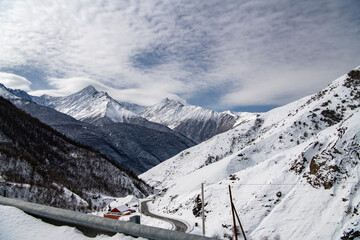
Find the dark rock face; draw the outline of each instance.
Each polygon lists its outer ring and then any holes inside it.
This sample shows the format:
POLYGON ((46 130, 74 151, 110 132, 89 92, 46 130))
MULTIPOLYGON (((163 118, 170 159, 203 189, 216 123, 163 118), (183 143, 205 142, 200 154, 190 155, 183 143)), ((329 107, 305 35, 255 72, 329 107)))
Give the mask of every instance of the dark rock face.
MULTIPOLYGON (((131 194, 139 197, 143 197, 151 193, 151 189, 132 172, 93 148, 75 141, 69 138, 21 110, 17 108, 8 101, 0 97, 0 175, 4 181, 1 186, 8 191, 9 197, 14 197, 33 202, 82 211, 91 211, 103 205, 97 200, 101 194, 121 197, 131 194)), ((61 121, 69 124, 73 120, 66 116, 58 115, 54 112, 46 114, 33 103, 22 102, 24 108, 26 106, 34 112, 38 112, 39 116, 46 117, 54 123, 61 121)))

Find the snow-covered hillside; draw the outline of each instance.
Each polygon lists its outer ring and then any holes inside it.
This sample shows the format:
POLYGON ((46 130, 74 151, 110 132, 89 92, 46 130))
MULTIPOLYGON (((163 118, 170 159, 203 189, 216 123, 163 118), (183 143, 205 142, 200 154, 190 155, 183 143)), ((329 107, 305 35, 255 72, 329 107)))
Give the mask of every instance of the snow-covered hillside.
POLYGON ((240 118, 254 114, 248 113, 240 113, 236 114, 229 111, 220 113, 202 108, 198 106, 189 105, 173 100, 166 98, 160 103, 146 109, 142 114, 142 116, 150 121, 156 122, 165 125, 174 130, 183 134, 198 143, 208 139, 215 135, 226 131, 233 127, 240 118))
MULTIPOLYGON (((193 223, 201 223, 198 213, 198 197, 200 193, 200 184, 205 183, 205 195, 207 236, 232 237, 232 221, 228 191, 228 185, 232 185, 234 202, 248 237, 255 239, 341 239, 353 239, 360 234, 359 230, 360 186, 360 104, 360 68, 336 80, 322 91, 266 113, 249 116, 232 129, 194 147, 186 150, 141 175, 144 180, 159 189, 159 194, 151 208, 162 213, 172 214, 179 218, 184 218, 193 223)), ((194 231, 201 231, 196 226, 194 231)))

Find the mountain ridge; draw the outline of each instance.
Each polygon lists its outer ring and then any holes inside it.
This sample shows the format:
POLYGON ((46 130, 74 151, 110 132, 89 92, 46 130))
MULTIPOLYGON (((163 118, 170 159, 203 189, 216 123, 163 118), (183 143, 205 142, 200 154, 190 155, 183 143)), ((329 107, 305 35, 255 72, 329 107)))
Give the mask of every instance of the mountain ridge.
POLYGON ((91 84, 89 86, 68 96, 62 97, 41 96, 41 97, 33 99, 36 103, 50 107, 51 107, 60 112, 64 113, 82 121, 97 125, 102 125, 117 122, 129 122, 133 118, 139 118, 139 116, 124 108, 116 101, 105 92, 99 92, 91 84))
POLYGON ((166 98, 158 104, 156 104, 146 109, 141 115, 142 116, 150 121, 156 122, 167 126, 175 131, 179 132, 198 143, 206 140, 218 134, 226 131, 230 129, 242 118, 246 118, 255 114, 251 113, 238 113, 236 114, 229 111, 218 113, 213 110, 209 110, 196 106, 188 105, 178 101, 166 98))
POLYGON ((135 124, 148 127, 152 122, 164 125, 197 143, 204 141, 215 135, 226 131, 232 128, 243 118, 251 117, 255 113, 234 113, 229 111, 225 111, 220 113, 202 108, 198 106, 189 105, 180 101, 165 98, 158 104, 148 107, 141 106, 134 104, 124 102, 120 103, 115 100, 105 92, 99 92, 91 85, 81 90, 66 97, 53 97, 45 95, 38 97, 31 96, 25 93, 13 91, 13 94, 17 95, 22 98, 54 109, 58 111, 69 115, 79 120, 100 126, 119 122, 135 124))

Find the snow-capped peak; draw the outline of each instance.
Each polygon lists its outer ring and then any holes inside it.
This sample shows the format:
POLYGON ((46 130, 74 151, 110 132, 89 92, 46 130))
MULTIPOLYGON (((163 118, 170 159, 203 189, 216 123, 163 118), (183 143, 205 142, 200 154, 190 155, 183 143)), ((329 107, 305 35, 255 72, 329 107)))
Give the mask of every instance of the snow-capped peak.
POLYGON ((234 125, 241 116, 233 113, 228 113, 226 112, 220 113, 202 108, 198 106, 189 105, 181 102, 181 101, 164 98, 161 102, 146 109, 142 114, 142 116, 150 121, 156 122, 167 126, 172 129, 181 133, 196 142, 201 142, 217 134, 225 131, 233 127, 234 125))
POLYGON ((166 105, 171 105, 175 104, 180 105, 184 105, 186 104, 182 101, 173 99, 170 99, 166 97, 167 98, 165 98, 161 101, 159 105, 161 104, 166 105))
POLYGON ((117 101, 112 98, 105 92, 99 91, 93 86, 89 84, 89 86, 75 93, 65 97, 58 97, 42 96, 40 99, 42 100, 37 100, 37 103, 51 107, 61 112, 69 115, 79 120, 101 125, 110 123, 115 122, 126 122, 130 119, 135 118, 139 118, 138 115, 122 107, 117 101))
POLYGON ((79 94, 81 93, 86 94, 90 94, 97 93, 98 92, 96 88, 94 86, 90 85, 88 86, 76 93, 74 94, 79 94))
POLYGON ((68 96, 69 97, 79 98, 86 97, 94 97, 92 96, 101 97, 105 97, 109 99, 111 99, 111 98, 107 93, 102 91, 98 91, 94 86, 90 85, 83 89, 68 96))

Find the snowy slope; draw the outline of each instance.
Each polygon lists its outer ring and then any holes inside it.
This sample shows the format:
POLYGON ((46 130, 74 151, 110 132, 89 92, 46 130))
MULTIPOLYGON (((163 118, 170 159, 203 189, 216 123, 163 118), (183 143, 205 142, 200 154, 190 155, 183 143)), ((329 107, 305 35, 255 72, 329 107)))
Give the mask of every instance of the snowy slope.
POLYGON ((240 118, 254 114, 248 113, 243 113, 235 114, 229 111, 220 113, 210 110, 204 109, 198 106, 187 105, 177 101, 166 98, 160 103, 146 109, 142 114, 142 116, 150 121, 156 122, 165 125, 174 130, 183 134, 198 143, 208 139, 217 134, 228 130, 233 127, 240 118))
POLYGON ((133 103, 123 102, 119 102, 122 107, 138 115, 142 115, 140 114, 148 108, 145 106, 138 105, 133 103))
POLYGON ((78 120, 100 125, 116 122, 128 122, 132 119, 140 118, 138 115, 126 109, 113 99, 106 93, 97 91, 93 86, 89 86, 80 91, 65 97, 53 97, 45 95, 39 98, 34 98, 35 102, 39 104, 51 107, 58 111, 71 116, 78 120))
MULTIPOLYGON (((360 71, 352 71, 349 76, 345 75, 336 80, 321 92, 263 114, 249 117, 232 129, 194 147, 186 150, 141 175, 143 179, 160 190, 159 195, 152 206, 154 210, 191 221, 201 223, 200 217, 195 217, 197 210, 197 198, 200 193, 200 184, 204 181, 206 188, 205 194, 207 235, 225 238, 232 236, 232 220, 229 205, 228 185, 232 185, 234 202, 248 236, 254 239, 338 239, 342 236, 352 236, 358 233, 360 219, 358 212, 360 205, 360 195, 358 189, 360 185, 360 114, 360 71)), ((195 227, 194 232, 201 232, 200 228, 195 227)))
POLYGON ((189 105, 185 105, 179 101, 172 100, 165 97, 160 103, 150 107, 141 114, 148 119, 168 126, 173 129, 179 125, 183 120, 191 118, 189 119, 207 120, 215 117, 215 111, 203 111, 204 109, 194 106, 189 105))

